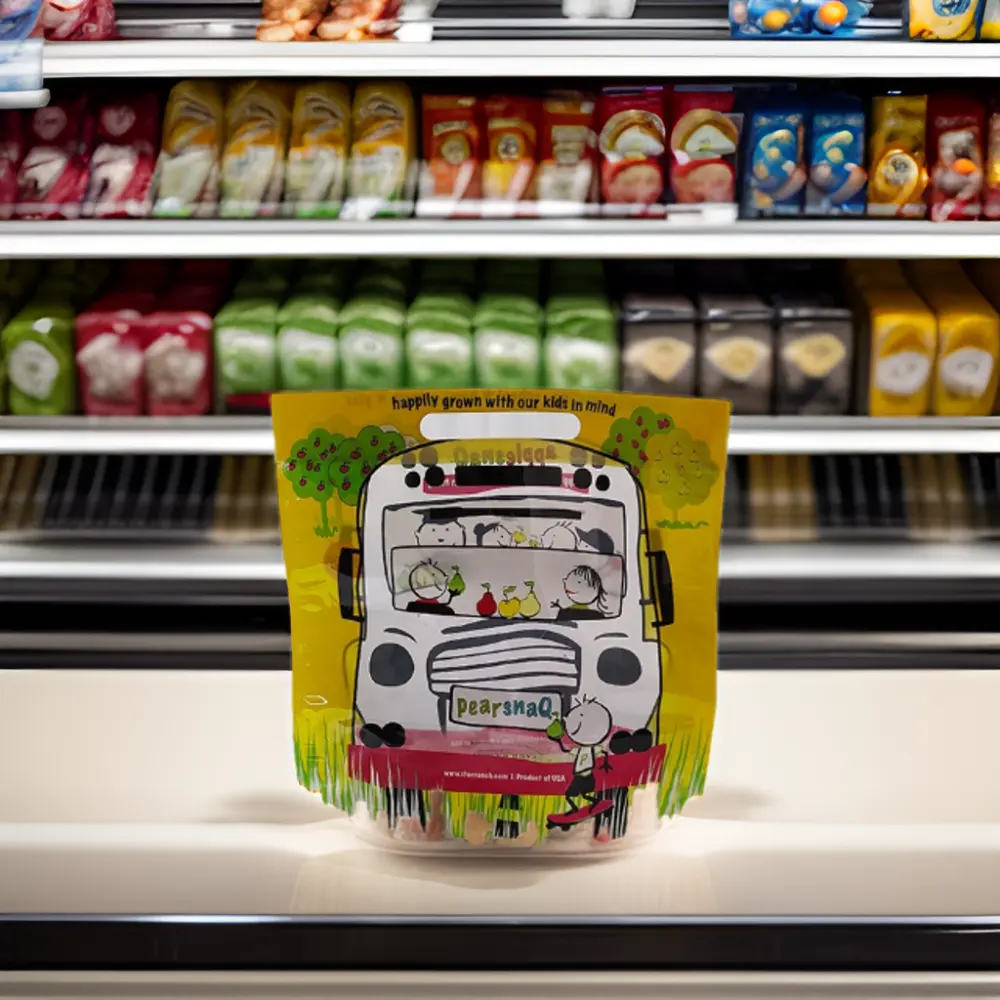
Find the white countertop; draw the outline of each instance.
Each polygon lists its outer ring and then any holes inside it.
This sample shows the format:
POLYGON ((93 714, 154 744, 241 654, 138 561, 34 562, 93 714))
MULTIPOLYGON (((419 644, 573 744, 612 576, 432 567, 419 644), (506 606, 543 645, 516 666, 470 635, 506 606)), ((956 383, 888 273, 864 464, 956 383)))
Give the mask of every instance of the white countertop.
POLYGON ((1000 672, 728 672, 720 675, 719 713, 707 792, 643 848, 596 861, 424 858, 394 855, 356 839, 349 823, 296 785, 292 761, 289 676, 283 673, 25 671, 0 674, 0 912, 116 913, 433 914, 674 914, 971 915, 1000 913, 1000 786, 994 770, 1000 755, 1000 672))

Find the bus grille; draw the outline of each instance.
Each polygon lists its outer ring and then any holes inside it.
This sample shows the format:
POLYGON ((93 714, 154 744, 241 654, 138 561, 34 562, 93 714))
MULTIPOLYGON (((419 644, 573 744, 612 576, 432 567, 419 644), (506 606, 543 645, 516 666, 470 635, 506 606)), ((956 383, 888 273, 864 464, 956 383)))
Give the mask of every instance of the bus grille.
POLYGON ((454 686, 459 685, 494 691, 514 691, 555 690, 568 693, 578 692, 580 684, 580 651, 578 645, 558 635, 539 629, 501 637, 477 638, 446 643, 432 650, 428 662, 429 681, 432 692, 438 695, 448 695, 454 686))

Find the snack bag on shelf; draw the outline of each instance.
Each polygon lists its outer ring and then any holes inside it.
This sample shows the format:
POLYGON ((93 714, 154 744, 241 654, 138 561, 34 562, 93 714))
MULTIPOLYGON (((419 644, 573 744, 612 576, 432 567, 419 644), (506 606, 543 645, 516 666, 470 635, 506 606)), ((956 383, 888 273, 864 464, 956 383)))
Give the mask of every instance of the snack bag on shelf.
POLYGON ((25 150, 24 126, 22 116, 17 110, 0 110, 0 220, 10 219, 14 214, 17 198, 17 180, 18 172, 25 150))
POLYGON ((350 142, 351 108, 349 91, 345 84, 330 82, 301 84, 297 89, 292 113, 291 132, 285 176, 284 206, 287 214, 303 218, 334 218, 339 215, 345 192, 347 156, 350 142))
POLYGON ((904 0, 902 7, 904 29, 910 38, 925 40, 970 41, 976 38, 978 22, 982 15, 985 0, 965 0, 959 3, 945 4, 935 0, 904 0))
POLYGON ((536 388, 542 386, 542 358, 541 345, 544 319, 543 312, 534 295, 525 295, 514 292, 490 292, 483 295, 477 303, 473 321, 476 383, 485 388, 536 388))
POLYGON ((798 216, 802 214, 807 176, 805 161, 805 110, 793 101, 766 101, 749 114, 741 210, 745 218, 798 216))
POLYGON ((667 142, 663 87, 605 87, 598 102, 598 147, 601 157, 601 192, 606 214, 656 214, 664 192, 664 172, 662 160, 667 142))
POLYGON ((492 392, 489 419, 482 419, 483 390, 453 389, 444 398, 433 390, 278 394, 273 401, 278 494, 292 624, 294 741, 299 781, 356 820, 360 832, 403 851, 532 849, 541 853, 585 854, 635 844, 704 789, 714 712, 717 572, 729 407, 724 401, 530 389, 492 392))
POLYGON ((25 154, 18 171, 16 217, 26 219, 74 219, 80 216, 82 204, 87 191, 90 158, 93 144, 94 120, 85 97, 57 99, 48 106, 31 112, 28 121, 25 154))
POLYGON ((361 294, 354 297, 345 304, 340 314, 340 348, 342 388, 395 388, 404 386, 404 332, 406 316, 405 299, 383 295, 369 295, 361 294))
POLYGON ((39 20, 45 0, 0 0, 0 38, 6 43, 18 43, 41 34, 42 30, 39 20))
POLYGON ((597 202, 598 182, 596 165, 597 155, 597 138, 595 128, 595 102, 592 97, 577 93, 557 93, 543 98, 541 108, 536 197, 541 215, 582 214, 582 205, 597 202))
POLYGON ((406 362, 409 388, 470 388, 474 386, 472 325, 474 309, 471 299, 462 292, 418 293, 407 313, 406 362))
POLYGON ((42 34, 49 41, 100 41, 116 37, 115 9, 112 0, 43 0, 36 32, 42 34))
POLYGON ((153 215, 165 217, 205 217, 215 215, 218 209, 221 159, 225 132, 225 102, 223 89, 217 81, 182 81, 173 87, 167 102, 163 125, 161 150, 157 162, 154 182, 155 198, 153 215))
POLYGON ((872 107, 867 214, 871 216, 921 218, 926 215, 925 192, 928 183, 926 141, 927 96, 888 95, 874 98, 872 107))
POLYGON ((729 15, 731 35, 736 38, 808 38, 863 37, 875 33, 865 22, 873 7, 873 0, 804 0, 797 2, 790 0, 729 0, 729 15))
POLYGON ((398 29, 403 0, 263 0, 261 21, 257 30, 257 38, 262 41, 296 41, 320 39, 338 41, 355 41, 392 36, 398 29))
POLYGON ((72 308, 66 303, 50 302, 34 299, 9 321, 0 334, 0 348, 6 361, 9 384, 9 406, 11 414, 25 416, 52 416, 73 414, 75 407, 75 390, 73 333, 74 317, 72 308))
POLYGON ((214 320, 216 396, 225 410, 267 410, 270 394, 278 389, 277 342, 278 303, 274 298, 233 298, 219 311, 214 320))
POLYGON ((945 260, 909 261, 906 270, 916 289, 936 314, 938 329, 938 348, 931 400, 931 412, 938 416, 985 416, 992 413, 996 399, 1000 358, 1000 320, 997 313, 956 261, 945 260))
POLYGON ((483 155, 483 110, 479 99, 470 95, 424 95, 422 99, 423 148, 424 160, 420 173, 418 192, 418 211, 422 214, 438 215, 477 214, 481 211, 483 155))
POLYGON ((761 299, 752 295, 709 295, 700 296, 699 303, 701 322, 701 352, 699 370, 699 392, 703 395, 731 400, 734 413, 756 415, 770 413, 773 382, 773 353, 774 349, 773 310, 761 299))
POLYGON ((89 182, 84 209, 84 215, 95 217, 146 217, 151 213, 153 192, 152 184, 159 136, 159 99, 155 93, 145 93, 124 101, 104 104, 99 107, 96 119, 96 146, 90 164, 89 182))
POLYGON ((616 391, 619 387, 619 354, 616 312, 607 299, 601 294, 578 294, 574 295, 553 295, 547 302, 544 364, 547 383, 551 388, 616 391))
POLYGON ((850 413, 852 378, 854 363, 854 333, 851 313, 848 308, 829 296, 779 297, 775 303, 777 313, 775 411, 779 414, 840 415, 850 413))
POLYGON ((289 89, 285 84, 259 80, 238 83, 232 87, 226 105, 226 144, 222 155, 220 215, 224 217, 258 217, 278 214, 284 181, 285 163, 291 113, 289 89))
POLYGON ((865 153, 865 113, 860 101, 847 95, 835 99, 827 100, 812 109, 809 124, 809 179, 806 193, 805 210, 808 215, 865 215, 867 175, 864 167, 865 153))
POLYGON ((856 317, 861 329, 861 342, 858 349, 857 398, 861 411, 877 417, 901 417, 922 416, 929 412, 934 362, 938 352, 938 324, 934 313, 906 280, 898 263, 885 261, 881 268, 869 272, 868 262, 862 262, 855 268, 848 266, 846 272, 857 307, 856 317), (858 281, 855 276, 867 270, 869 274, 868 280, 858 281))
POLYGON ((144 412, 143 354, 145 346, 145 316, 155 305, 154 293, 125 291, 111 293, 95 302, 75 318, 76 360, 83 411, 89 415, 135 416, 144 412))
POLYGON ((979 219, 981 213, 984 182, 985 113, 982 99, 971 95, 936 93, 929 98, 927 111, 928 149, 930 160, 930 218, 935 221, 979 219))
POLYGON ((348 173, 348 192, 352 216, 395 215, 408 212, 416 143, 416 115, 411 91, 404 83, 361 83, 355 91, 352 115, 352 141, 348 173))
POLYGON ((534 197, 534 183, 538 149, 539 102, 536 98, 522 97, 491 96, 484 102, 487 148, 482 173, 483 195, 486 203, 495 203, 492 208, 528 200, 534 197))
POLYGON ((731 203, 736 201, 736 183, 737 159, 743 116, 735 111, 735 96, 731 87, 695 87, 677 86, 673 94, 673 113, 674 123, 670 136, 670 186, 674 201, 681 204, 731 203))
POLYGON ((339 358, 339 303, 329 295, 313 294, 296 294, 287 300, 279 311, 277 345, 279 375, 282 388, 299 391, 314 391, 338 388, 339 358))
POLYGON ((978 39, 985 41, 993 41, 1000 40, 1000 2, 996 0, 984 0, 982 17, 978 32, 978 39))
POLYGON ((623 389, 630 392, 642 392, 660 395, 694 395, 696 390, 697 336, 697 312, 692 301, 684 296, 631 293, 623 301, 623 320, 624 330, 622 364, 623 389))
POLYGON ((1000 219, 1000 102, 993 100, 988 112, 986 126, 986 169, 983 214, 986 219, 1000 219))

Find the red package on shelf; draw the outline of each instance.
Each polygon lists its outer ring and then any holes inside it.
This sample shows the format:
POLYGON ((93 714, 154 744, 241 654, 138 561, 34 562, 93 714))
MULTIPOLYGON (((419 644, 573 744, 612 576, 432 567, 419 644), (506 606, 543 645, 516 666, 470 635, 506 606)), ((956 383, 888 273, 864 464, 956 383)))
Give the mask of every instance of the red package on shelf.
POLYGON ((605 87, 599 101, 598 112, 601 188, 604 205, 637 206, 625 214, 644 214, 662 200, 665 185, 662 159, 666 148, 667 139, 664 118, 664 88, 657 86, 645 87, 605 87))
POLYGON ((156 416, 202 415, 210 412, 212 401, 212 356, 213 324, 212 313, 192 308, 185 309, 171 308, 166 301, 158 310, 147 317, 145 324, 145 371, 148 414, 156 416))
POLYGON ((84 96, 63 99, 30 113, 26 132, 26 151, 18 172, 16 216, 23 219, 70 219, 79 217, 83 200, 87 190, 89 162, 93 138, 93 121, 84 96))
POLYGON ((9 219, 13 216, 17 197, 17 175, 24 153, 24 139, 21 114, 13 110, 2 110, 0 114, 0 219, 9 219))
POLYGON ((35 32, 52 41, 99 41, 116 37, 116 27, 113 0, 45 0, 35 32))
POLYGON ((155 296, 149 292, 125 292, 111 293, 101 298, 75 319, 76 355, 80 392, 84 412, 89 415, 133 416, 143 413, 143 367, 146 332, 144 316, 155 307, 155 296))
POLYGON ((739 119, 734 116, 735 96, 733 90, 716 87, 695 88, 678 87, 673 94, 673 123, 670 136, 670 186, 675 202, 684 204, 705 203, 728 203, 736 200, 736 161, 740 132, 739 119))
POLYGON ((143 218, 150 215, 152 206, 152 183, 156 160, 160 128, 159 119, 159 102, 156 94, 148 93, 120 102, 111 102, 101 105, 96 116, 96 146, 90 164, 90 175, 85 214, 94 217, 126 217, 143 218))
POLYGON ((984 181, 985 112, 982 100, 968 94, 933 94, 929 99, 927 116, 928 142, 927 146, 931 164, 929 198, 930 216, 933 221, 974 220, 981 215, 984 181))

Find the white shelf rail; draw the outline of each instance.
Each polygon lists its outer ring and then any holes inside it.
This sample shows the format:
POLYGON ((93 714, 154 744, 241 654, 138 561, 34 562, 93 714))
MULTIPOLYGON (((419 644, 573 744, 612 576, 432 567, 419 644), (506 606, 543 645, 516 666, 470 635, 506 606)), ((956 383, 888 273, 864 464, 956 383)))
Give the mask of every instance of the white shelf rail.
MULTIPOLYGON (((187 418, 89 418, 85 417, 43 418, 0 417, 0 454, 59 454, 270 455, 274 448, 269 417, 209 417, 187 418)), ((955 454, 1000 453, 1000 418, 939 419, 877 419, 862 417, 735 417, 731 426, 729 454, 743 455, 758 454, 955 454)))
POLYGON ((392 77, 511 78, 662 78, 769 78, 1000 79, 1000 62, 993 44, 931 45, 898 40, 770 41, 672 39, 408 41, 337 44, 271 44, 248 40, 202 38, 198 40, 117 41, 51 44, 44 49, 44 71, 46 79, 128 77, 250 76, 370 78, 392 77))
POLYGON ((417 257, 650 258, 955 258, 1000 257, 1000 222, 940 223, 865 219, 761 221, 694 225, 685 221, 589 219, 435 220, 297 221, 278 219, 232 220, 181 220, 19 221, 0 223, 0 254, 6 258, 280 257, 364 257, 388 255, 417 257))

